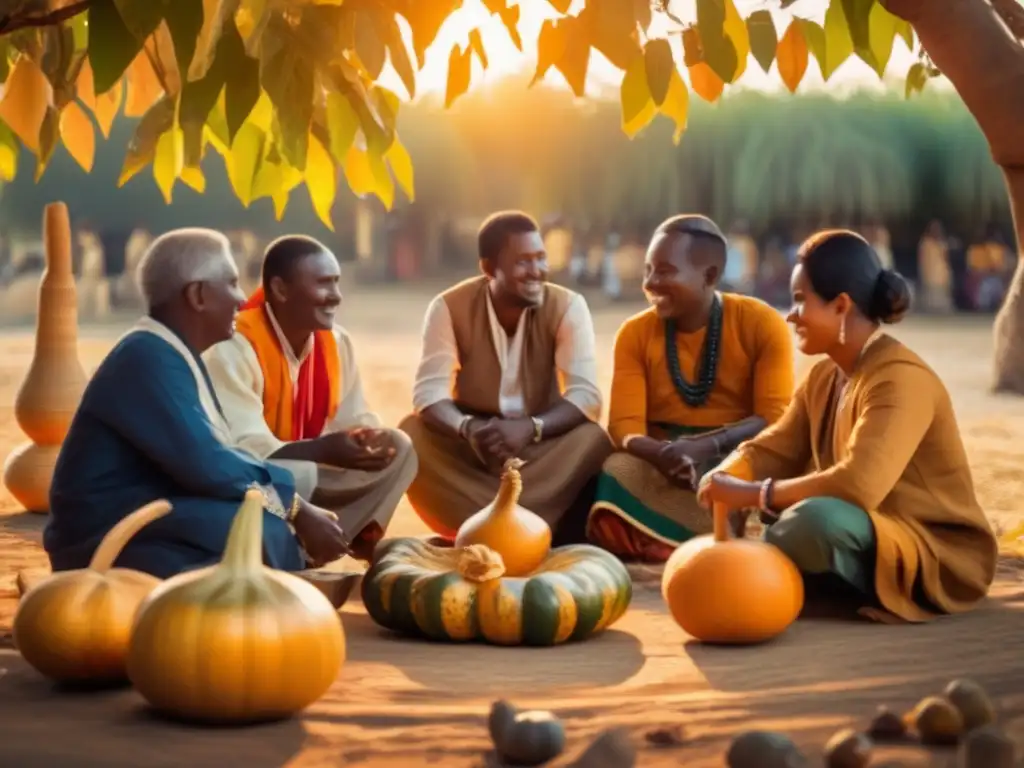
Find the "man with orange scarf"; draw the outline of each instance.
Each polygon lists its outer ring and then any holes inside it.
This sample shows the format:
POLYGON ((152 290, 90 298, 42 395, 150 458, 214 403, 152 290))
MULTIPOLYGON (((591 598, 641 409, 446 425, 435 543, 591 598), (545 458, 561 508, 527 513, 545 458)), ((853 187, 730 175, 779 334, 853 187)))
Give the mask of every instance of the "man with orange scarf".
POLYGON ((267 246, 262 269, 262 286, 251 296, 236 319, 237 335, 211 349, 205 360, 234 439, 240 448, 291 470, 304 494, 318 505, 334 511, 353 542, 353 556, 368 560, 377 541, 382 537, 401 498, 417 473, 417 460, 409 438, 397 430, 380 428, 380 419, 366 405, 349 335, 333 321, 342 298, 339 288, 340 269, 335 256, 318 241, 302 236, 284 236, 267 246))

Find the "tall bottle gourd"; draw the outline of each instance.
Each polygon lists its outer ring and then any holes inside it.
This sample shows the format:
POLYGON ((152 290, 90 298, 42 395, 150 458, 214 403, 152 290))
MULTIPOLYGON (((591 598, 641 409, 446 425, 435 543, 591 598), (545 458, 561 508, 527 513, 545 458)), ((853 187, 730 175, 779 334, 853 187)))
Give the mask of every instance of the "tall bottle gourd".
POLYGON ((512 458, 505 463, 499 488, 495 500, 468 519, 459 529, 455 542, 455 547, 464 547, 480 543, 500 554, 504 562, 506 575, 513 577, 525 576, 538 568, 548 556, 551 548, 552 532, 550 527, 542 518, 518 504, 523 485, 520 470, 525 463, 520 459, 512 458))

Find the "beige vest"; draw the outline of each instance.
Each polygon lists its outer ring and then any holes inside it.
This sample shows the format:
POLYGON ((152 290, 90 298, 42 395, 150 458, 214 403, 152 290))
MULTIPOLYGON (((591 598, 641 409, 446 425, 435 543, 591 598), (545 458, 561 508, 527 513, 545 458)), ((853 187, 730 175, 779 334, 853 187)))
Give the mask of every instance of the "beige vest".
MULTIPOLYGON (((450 314, 457 347, 460 366, 455 378, 453 400, 463 410, 483 415, 500 415, 499 399, 501 380, 501 369, 493 341, 487 307, 488 278, 480 276, 459 283, 442 294, 450 314)), ((565 389, 555 365, 556 334, 573 295, 571 291, 556 285, 546 284, 542 305, 525 310, 523 349, 520 376, 525 410, 528 415, 535 415, 551 409, 565 389)))

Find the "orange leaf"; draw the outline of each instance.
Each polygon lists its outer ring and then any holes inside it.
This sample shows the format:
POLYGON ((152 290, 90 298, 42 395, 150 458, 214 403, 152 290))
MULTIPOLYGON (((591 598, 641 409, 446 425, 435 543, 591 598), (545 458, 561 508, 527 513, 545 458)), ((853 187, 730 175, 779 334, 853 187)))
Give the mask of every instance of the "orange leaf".
POLYGON ((40 146, 39 136, 48 107, 52 102, 52 87, 44 74, 35 62, 22 53, 17 60, 7 79, 0 104, 0 117, 18 137, 24 146, 34 153, 38 153, 40 146))
POLYGON ((705 61, 701 61, 688 68, 691 85, 694 92, 707 102, 714 103, 721 97, 724 89, 724 83, 705 61))
POLYGON ((467 92, 471 83, 472 51, 468 48, 463 51, 458 45, 454 45, 450 51, 448 72, 446 88, 445 107, 449 108, 455 100, 467 92))
POLYGON ((807 69, 809 60, 809 54, 807 42, 800 28, 799 19, 793 19, 779 43, 776 52, 776 60, 780 76, 784 83, 791 93, 796 91, 807 69))
POLYGON ((95 136, 92 123, 86 114, 76 102, 69 102, 61 112, 59 127, 61 137, 65 146, 72 157, 87 173, 92 171, 95 155, 95 136))
POLYGON ((136 57, 126 71, 127 92, 124 113, 127 117, 142 117, 163 93, 163 89, 150 61, 148 54, 143 49, 136 57))

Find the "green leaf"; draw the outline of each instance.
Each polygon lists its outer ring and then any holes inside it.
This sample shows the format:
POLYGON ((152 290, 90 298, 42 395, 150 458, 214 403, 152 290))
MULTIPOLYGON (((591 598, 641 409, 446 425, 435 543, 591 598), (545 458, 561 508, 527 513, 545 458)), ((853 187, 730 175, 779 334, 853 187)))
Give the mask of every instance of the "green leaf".
POLYGON ((215 54, 224 26, 228 19, 233 18, 239 6, 239 0, 203 0, 203 22, 195 44, 194 50, 187 73, 187 80, 197 80, 203 78, 213 62, 215 54))
POLYGON ((139 122, 129 146, 118 182, 119 187, 123 185, 153 160, 159 138, 174 126, 176 104, 174 99, 164 96, 149 109, 139 122))
MULTIPOLYGON (((178 121, 183 133, 184 155, 184 168, 198 168, 202 159, 204 144, 203 134, 205 125, 225 86, 228 73, 236 66, 238 55, 245 59, 243 43, 232 19, 225 24, 214 61, 205 76, 199 80, 185 82, 181 93, 178 121)), ((249 112, 237 119, 239 126, 249 112)), ((258 83, 255 96, 258 97, 258 83)))
POLYGON ((764 72, 768 73, 774 60, 778 43, 778 36, 771 13, 766 10, 758 10, 751 14, 747 20, 748 35, 750 39, 751 51, 755 59, 764 72))
POLYGON ((176 61, 180 72, 187 73, 195 53, 198 38, 203 22, 203 7, 202 0, 175 0, 167 5, 165 12, 165 20, 169 28, 174 49, 176 61))
POLYGON ((315 75, 312 62, 294 46, 294 38, 285 21, 276 19, 271 21, 263 38, 260 65, 260 83, 276 108, 281 131, 281 148, 285 158, 295 169, 301 171, 305 169, 310 127, 312 119, 315 84, 315 75))
POLYGON ((841 5, 833 1, 826 12, 824 22, 824 61, 819 61, 823 78, 827 81, 838 67, 844 63, 854 52, 854 47, 849 28, 847 18, 841 5))
POLYGON ((875 66, 870 44, 870 17, 871 11, 877 0, 832 0, 832 5, 840 2, 846 18, 847 25, 854 50, 860 58, 873 67, 875 66))
POLYGON ((663 38, 655 38, 647 42, 644 51, 644 57, 646 78, 651 97, 655 105, 660 107, 666 98, 671 80, 672 73, 676 71, 675 65, 668 40, 663 38))
POLYGON ((244 44, 236 27, 232 24, 225 29, 215 59, 219 67, 223 61, 225 106, 224 110, 227 132, 227 139, 230 144, 260 98, 260 62, 246 54, 244 44))
POLYGON ((329 149, 336 162, 341 166, 345 163, 349 149, 352 145, 360 127, 359 117, 346 97, 336 92, 329 92, 327 96, 326 111, 329 136, 329 149))
POLYGON ((813 21, 794 17, 808 49, 811 54, 819 64, 819 68, 823 73, 827 67, 826 61, 827 49, 826 36, 822 27, 813 21))
POLYGON ((89 60, 93 74, 95 94, 98 96, 107 92, 116 84, 142 48, 143 41, 133 34, 122 18, 113 0, 92 0, 88 10, 89 42, 89 60))
POLYGON ((725 32, 725 6, 718 0, 697 0, 697 23, 703 48, 703 58, 712 70, 725 82, 731 82, 735 75, 739 62, 734 44, 725 32))
POLYGON ((910 67, 907 74, 905 84, 905 98, 909 99, 914 93, 921 93, 927 84, 929 77, 928 71, 925 65, 918 61, 910 67))
POLYGON ((154 32, 164 18, 165 7, 182 4, 188 0, 174 0, 170 3, 165 0, 113 0, 113 3, 125 26, 136 39, 143 43, 154 32))

